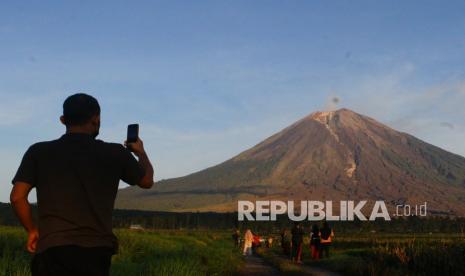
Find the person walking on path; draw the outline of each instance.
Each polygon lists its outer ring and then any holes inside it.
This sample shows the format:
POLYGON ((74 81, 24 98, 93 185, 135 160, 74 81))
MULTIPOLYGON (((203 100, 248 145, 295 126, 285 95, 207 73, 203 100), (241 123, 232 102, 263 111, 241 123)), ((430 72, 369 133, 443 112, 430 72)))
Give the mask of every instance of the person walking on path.
POLYGON ((147 189, 152 187, 154 171, 140 139, 127 145, 136 156, 138 160, 121 144, 103 142, 97 139, 100 127, 100 106, 94 97, 80 93, 68 97, 63 103, 63 115, 59 118, 66 127, 66 133, 57 140, 36 143, 27 150, 12 181, 13 186, 10 196, 10 200, 15 213, 28 233, 27 250, 34 254, 31 266, 32 275, 77 275, 96 276, 109 275, 111 256, 118 251, 117 237, 112 233, 112 213, 120 180, 132 185, 147 189), (37 190, 38 226, 33 221, 28 196, 33 187, 37 190))
POLYGON ((304 232, 300 224, 301 223, 296 222, 291 232, 292 236, 292 260, 297 263, 301 264, 301 256, 302 252, 303 240, 304 232))
POLYGON ((321 243, 320 248, 321 248, 320 253, 321 258, 325 257, 329 259, 330 253, 330 246, 331 246, 334 235, 333 229, 329 226, 327 222, 323 222, 322 228, 320 230, 321 243))
POLYGON ((234 245, 238 248, 240 248, 240 233, 239 229, 236 229, 232 235, 232 238, 234 242, 234 245))
POLYGON ((254 237, 251 230, 249 229, 247 229, 244 236, 244 240, 243 255, 248 255, 248 256, 252 255, 252 245, 254 237))
POLYGON ((288 229, 283 229, 280 235, 281 237, 281 246, 283 254, 287 256, 290 256, 291 252, 291 240, 288 229))
POLYGON ((317 260, 319 259, 320 243, 321 240, 320 235, 320 231, 318 225, 314 224, 312 227, 310 234, 310 241, 311 255, 313 260, 317 260))
POLYGON ((255 254, 256 254, 257 250, 261 245, 261 237, 259 235, 252 232, 253 237, 252 246, 252 253, 255 254))

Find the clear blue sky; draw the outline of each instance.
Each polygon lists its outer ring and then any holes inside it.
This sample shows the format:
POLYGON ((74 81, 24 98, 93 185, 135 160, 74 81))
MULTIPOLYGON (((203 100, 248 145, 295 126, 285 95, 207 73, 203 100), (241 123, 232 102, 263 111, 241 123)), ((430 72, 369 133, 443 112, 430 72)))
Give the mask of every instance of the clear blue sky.
POLYGON ((86 92, 98 98, 103 109, 101 139, 123 142, 127 123, 141 123, 141 135, 154 162, 158 179, 184 175, 226 160, 311 112, 334 107, 329 99, 339 97, 339 105, 373 117, 391 126, 458 154, 465 155, 465 1, 134 1, 8 1, 3 3, 0 12, 0 191, 0 201, 7 201, 13 175, 25 150, 34 142, 55 139, 65 131, 58 121, 62 102, 68 95, 78 92, 86 92))

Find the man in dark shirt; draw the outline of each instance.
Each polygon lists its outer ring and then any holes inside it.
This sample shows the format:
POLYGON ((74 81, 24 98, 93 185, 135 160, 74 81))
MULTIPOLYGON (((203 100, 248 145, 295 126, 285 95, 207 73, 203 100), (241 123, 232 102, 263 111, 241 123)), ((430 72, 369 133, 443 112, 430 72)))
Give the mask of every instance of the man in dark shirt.
POLYGON ((34 144, 28 149, 12 182, 14 185, 9 199, 19 219, 28 233, 27 250, 34 254, 31 270, 33 275, 108 275, 111 262, 111 256, 117 252, 118 246, 116 237, 112 231, 112 213, 120 179, 131 185, 136 185, 146 189, 151 188, 153 184, 153 168, 146 154, 141 140, 127 145, 138 158, 138 162, 126 147, 120 144, 108 143, 96 139, 100 126, 100 108, 96 99, 86 94, 76 94, 67 98, 63 105, 63 116, 59 119, 66 127, 66 134, 56 140, 34 144), (29 192, 35 187, 37 192, 38 216, 38 227, 33 223, 28 196, 29 192))
POLYGON ((303 242, 304 231, 303 231, 302 227, 299 222, 296 222, 292 230, 291 229, 292 237, 292 258, 294 262, 301 263, 301 259, 303 242))

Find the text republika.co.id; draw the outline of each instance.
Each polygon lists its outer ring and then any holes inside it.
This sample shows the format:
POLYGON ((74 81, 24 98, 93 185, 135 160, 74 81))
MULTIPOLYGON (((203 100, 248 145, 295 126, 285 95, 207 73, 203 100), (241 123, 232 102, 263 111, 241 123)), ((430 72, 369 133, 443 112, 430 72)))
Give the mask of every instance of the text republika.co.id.
POLYGON ((395 206, 395 212, 390 215, 384 201, 374 201, 371 209, 367 206, 368 200, 357 201, 338 201, 339 213, 334 212, 333 201, 298 201, 299 206, 293 201, 283 201, 273 200, 271 201, 238 201, 238 220, 242 221, 246 220, 251 221, 276 221, 278 216, 287 214, 288 218, 293 221, 319 221, 323 220, 332 221, 354 221, 356 217, 359 221, 374 221, 377 219, 391 220, 391 216, 401 217, 402 216, 427 216, 427 202, 417 205, 412 205, 404 204, 395 206), (369 216, 364 215, 369 213, 369 216))

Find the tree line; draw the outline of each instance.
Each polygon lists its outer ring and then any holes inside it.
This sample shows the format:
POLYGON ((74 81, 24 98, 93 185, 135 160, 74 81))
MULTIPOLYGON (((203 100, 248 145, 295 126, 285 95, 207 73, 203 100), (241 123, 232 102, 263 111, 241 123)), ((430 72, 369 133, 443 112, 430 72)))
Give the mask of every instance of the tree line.
MULTIPOLYGON (((289 228, 293 226, 293 222, 285 215, 278 216, 276 221, 238 221, 237 213, 192 212, 170 212, 127 210, 115 209, 113 215, 113 224, 115 228, 128 228, 132 225, 139 225, 146 229, 193 229, 216 230, 228 230, 237 228, 242 229, 250 228, 260 232, 279 232, 285 228, 289 228)), ((379 220, 373 221, 337 221, 331 222, 332 227, 337 228, 339 233, 374 232, 401 233, 464 233, 465 229, 465 218, 442 216, 418 217, 412 216, 406 217, 396 218, 390 221, 379 220)), ((14 213, 13 209, 9 203, 0 203, 0 225, 20 226, 19 222, 14 213)), ((33 204, 33 215, 37 218, 37 206, 33 204)), ((315 222, 304 221, 302 224, 309 227, 315 222)))

